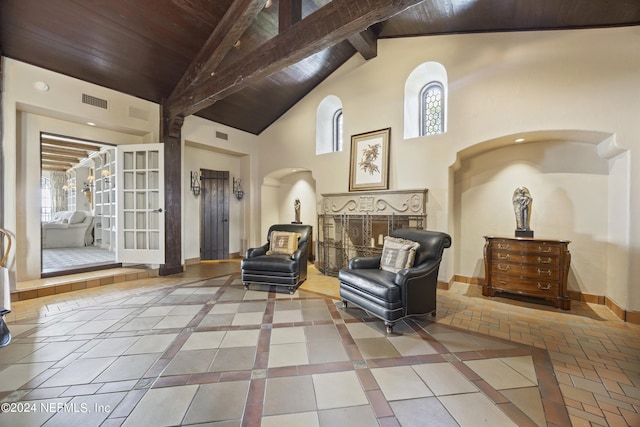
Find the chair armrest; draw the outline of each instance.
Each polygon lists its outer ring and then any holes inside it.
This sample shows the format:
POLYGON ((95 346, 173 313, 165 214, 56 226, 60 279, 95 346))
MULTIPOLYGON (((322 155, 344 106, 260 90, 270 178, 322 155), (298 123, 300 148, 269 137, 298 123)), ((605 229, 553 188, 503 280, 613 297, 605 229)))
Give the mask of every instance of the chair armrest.
POLYGON ((380 267, 380 263, 381 257, 379 254, 378 256, 362 257, 355 257, 350 260, 348 268, 351 269, 376 269, 380 267))
POLYGON ((266 255, 266 253, 269 248, 269 243, 266 243, 266 244, 260 247, 247 249, 246 256, 246 258, 250 258, 262 255, 266 255))
POLYGON ((394 282, 400 286, 405 286, 412 280, 419 279, 428 276, 439 269, 440 259, 434 259, 436 260, 431 260, 417 267, 409 268, 400 270, 396 275, 394 282))

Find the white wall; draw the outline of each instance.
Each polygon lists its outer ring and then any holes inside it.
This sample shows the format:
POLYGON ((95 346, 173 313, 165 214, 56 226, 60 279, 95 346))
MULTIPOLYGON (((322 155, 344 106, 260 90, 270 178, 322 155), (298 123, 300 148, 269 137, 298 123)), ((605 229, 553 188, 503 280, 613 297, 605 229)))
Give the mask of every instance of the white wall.
POLYGON ((239 202, 234 196, 230 196, 230 252, 244 254, 247 248, 256 244, 261 240, 259 225, 260 219, 258 208, 260 200, 260 185, 255 184, 258 159, 258 137, 254 135, 194 116, 190 116, 185 119, 181 132, 183 143, 182 176, 182 212, 183 260, 199 258, 200 232, 200 201, 190 192, 190 172, 201 169, 230 171, 230 185, 232 185, 232 177, 241 178, 244 196, 239 202), (216 132, 226 133, 229 138, 225 140, 216 137, 216 132))
POLYGON ((456 257, 456 274, 468 277, 484 277, 483 253, 484 235, 513 237, 516 226, 512 200, 513 191, 522 185, 529 189, 533 198, 530 226, 536 237, 567 240, 571 241, 569 248, 572 254, 569 289, 599 295, 606 294, 606 264, 601 261, 607 258, 608 214, 605 204, 608 199, 608 161, 599 157, 595 145, 586 143, 532 142, 495 149, 464 159, 455 174, 454 199, 455 234, 458 243, 452 250, 456 257), (599 201, 604 205, 601 209, 588 209, 599 201), (568 164, 565 159, 575 160, 568 164))
MULTIPOLYGON (((241 176, 240 157, 199 148, 186 146, 184 152, 184 167, 182 171, 184 184, 183 189, 183 201, 184 211, 183 218, 184 230, 183 245, 184 259, 200 258, 201 206, 202 196, 194 196, 190 189, 190 171, 198 172, 202 169, 229 172, 229 190, 232 190, 232 178, 241 176)), ((243 230, 243 208, 244 200, 238 201, 230 191, 229 200, 229 253, 242 253, 241 241, 243 230)))
POLYGON ((40 209, 39 190, 40 168, 40 131, 114 144, 126 144, 156 142, 159 128, 158 109, 157 105, 95 85, 3 57, 3 145, 4 167, 2 171, 5 187, 3 206, 5 223, 4 227, 15 234, 15 248, 8 261, 12 277, 12 283, 40 278, 40 209), (105 110, 81 103, 83 93, 109 100, 109 108, 105 110), (148 120, 130 117, 130 107, 146 112, 148 120), (47 82, 50 90, 43 92, 33 86, 36 81, 47 82), (86 125, 88 121, 95 122, 97 126, 86 125))
MULTIPOLYGON (((615 232, 617 249, 630 257, 617 271, 611 271, 609 258, 613 251, 602 249, 611 243, 609 213, 629 209, 628 217, 639 217, 640 207, 640 133, 640 59, 636 46, 640 45, 640 29, 636 27, 608 29, 459 35, 378 40, 378 57, 366 62, 357 55, 308 95, 261 135, 260 176, 267 176, 271 172, 295 163, 310 169, 316 181, 316 194, 348 191, 349 143, 341 153, 315 155, 315 116, 318 103, 328 95, 338 96, 343 102, 345 141, 351 135, 391 126, 390 189, 429 188, 427 228, 451 232, 455 245, 446 252, 439 280, 447 281, 455 274, 481 275, 476 263, 482 255, 483 240, 457 234, 455 210, 455 171, 459 164, 458 153, 480 147, 474 156, 486 151, 487 143, 502 137, 521 134, 549 133, 548 142, 556 141, 554 134, 560 132, 566 138, 546 157, 545 151, 538 147, 534 157, 518 166, 502 170, 500 164, 494 164, 495 172, 515 181, 511 183, 488 179, 489 187, 479 189, 484 197, 495 191, 511 193, 516 185, 528 185, 535 199, 533 224, 538 234, 558 238, 573 237, 573 290, 616 295, 616 303, 627 309, 640 310, 640 292, 629 279, 640 274, 640 225, 623 226, 615 232), (403 95, 406 78, 417 66, 428 61, 438 62, 446 68, 449 81, 447 134, 403 140, 403 95), (612 136, 621 151, 629 150, 629 170, 618 174, 612 157, 594 158, 592 148, 574 150, 572 143, 597 145, 612 136), (561 201, 571 215, 550 218, 551 205, 561 201), (594 187, 598 198, 576 190, 583 183, 594 187), (585 170, 575 169, 573 163, 588 161, 585 170), (605 286, 597 282, 604 277, 608 278, 605 286), (594 162, 598 173, 591 172, 594 162), (543 170, 552 163, 552 171, 543 170)), ((500 214, 508 230, 503 230, 497 220, 472 226, 476 235, 493 232, 513 233, 513 209, 506 201, 500 214)), ((477 188, 459 194, 466 207, 478 197, 477 188)), ((495 210, 499 205, 494 197, 486 202, 495 210)), ((491 154, 478 158, 477 163, 490 160, 491 154)), ((525 146, 513 150, 531 150, 525 146)))

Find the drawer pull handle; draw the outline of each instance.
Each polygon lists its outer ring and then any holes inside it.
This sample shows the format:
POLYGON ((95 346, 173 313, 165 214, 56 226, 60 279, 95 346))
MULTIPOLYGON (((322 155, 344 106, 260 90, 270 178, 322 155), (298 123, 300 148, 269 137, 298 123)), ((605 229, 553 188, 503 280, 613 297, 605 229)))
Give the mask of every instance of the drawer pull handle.
POLYGON ((497 281, 500 282, 498 283, 502 285, 506 285, 510 282, 507 280, 501 279, 497 281))
POLYGON ((538 247, 538 252, 546 253, 550 253, 552 252, 552 248, 549 248, 545 249, 541 246, 538 247))
POLYGON ((540 258, 542 257, 538 257, 537 260, 539 264, 551 264, 553 258, 549 257, 545 259, 540 258))
POLYGON ((510 269, 510 265, 502 266, 501 264, 497 264, 499 265, 497 266, 498 270, 503 271, 508 271, 510 269))
POLYGON ((550 270, 552 269, 545 270, 547 271, 543 270, 537 269, 538 276, 539 275, 545 274, 551 276, 552 271, 550 270))
POLYGON ((504 255, 503 255, 499 253, 498 252, 497 257, 498 259, 507 260, 510 258, 510 254, 504 255))
POLYGON ((510 248, 510 244, 506 244, 506 245, 499 243, 498 244, 498 248, 501 249, 508 249, 510 248))
POLYGON ((552 285, 550 284, 546 284, 548 285, 544 286, 539 282, 538 281, 537 288, 543 290, 547 290, 551 289, 552 285))

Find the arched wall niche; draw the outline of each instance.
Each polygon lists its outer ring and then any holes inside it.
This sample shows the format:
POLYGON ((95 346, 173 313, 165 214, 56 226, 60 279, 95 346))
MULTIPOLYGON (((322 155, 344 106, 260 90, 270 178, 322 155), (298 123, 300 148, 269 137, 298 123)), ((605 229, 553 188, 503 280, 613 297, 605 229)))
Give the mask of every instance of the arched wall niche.
POLYGON ((485 235, 514 237, 515 217, 511 200, 514 189, 520 186, 528 187, 533 197, 531 225, 536 237, 571 240, 569 247, 572 257, 568 287, 570 291, 596 295, 625 294, 619 289, 627 284, 623 277, 615 277, 611 271, 612 245, 620 231, 610 229, 612 212, 619 213, 622 207, 617 205, 620 198, 613 194, 617 188, 626 188, 624 174, 611 174, 611 157, 621 155, 623 150, 611 150, 613 134, 603 132, 565 130, 551 130, 509 135, 477 143, 459 152, 455 163, 451 168, 451 217, 453 241, 454 271, 461 276, 474 279, 484 279, 483 248, 485 235), (524 142, 516 143, 522 137, 524 142))
POLYGON ((303 224, 314 226, 314 235, 316 232, 315 227, 317 220, 316 182, 310 170, 303 168, 283 168, 266 175, 263 181, 261 191, 261 199, 262 203, 261 210, 261 229, 262 243, 264 243, 270 226, 279 223, 290 223, 295 220, 294 201, 299 198, 301 204, 300 219, 303 224))

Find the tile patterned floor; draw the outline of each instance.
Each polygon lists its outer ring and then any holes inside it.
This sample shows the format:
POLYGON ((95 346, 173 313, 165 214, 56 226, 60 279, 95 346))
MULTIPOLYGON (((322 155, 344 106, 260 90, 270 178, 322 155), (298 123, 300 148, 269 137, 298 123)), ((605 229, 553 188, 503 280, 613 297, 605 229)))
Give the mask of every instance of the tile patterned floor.
POLYGON ((240 426, 481 426, 581 426, 585 425, 640 426, 640 327, 619 322, 605 307, 574 303, 570 312, 506 299, 481 297, 478 287, 457 283, 448 291, 438 291, 438 316, 401 323, 386 337, 383 324, 355 307, 345 310, 335 298, 336 282, 313 271, 305 285, 294 294, 243 289, 238 277, 238 262, 194 265, 181 275, 149 278, 15 303, 9 321, 15 340, 0 352, 0 425, 51 426, 160 426, 183 425, 240 426))

